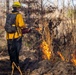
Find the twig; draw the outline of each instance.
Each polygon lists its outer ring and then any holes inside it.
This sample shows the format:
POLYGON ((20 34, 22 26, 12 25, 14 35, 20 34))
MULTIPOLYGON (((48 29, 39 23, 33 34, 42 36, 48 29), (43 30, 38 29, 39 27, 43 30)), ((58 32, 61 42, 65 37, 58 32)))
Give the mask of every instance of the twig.
POLYGON ((12 65, 12 71, 11 75, 15 74, 14 73, 14 70, 15 66, 20 73, 20 75, 23 75, 21 70, 20 67, 15 64, 15 62, 13 62, 12 65))
POLYGON ((0 54, 1 56, 3 54, 3 50, 0 54))

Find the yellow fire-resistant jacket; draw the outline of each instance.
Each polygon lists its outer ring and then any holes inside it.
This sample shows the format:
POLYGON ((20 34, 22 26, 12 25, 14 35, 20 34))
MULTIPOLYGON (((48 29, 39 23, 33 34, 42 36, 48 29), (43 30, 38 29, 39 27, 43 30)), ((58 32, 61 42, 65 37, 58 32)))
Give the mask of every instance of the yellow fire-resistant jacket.
POLYGON ((6 38, 9 39, 17 38, 22 36, 22 32, 21 29, 24 28, 25 28, 25 24, 22 16, 19 12, 16 17, 16 26, 18 26, 17 31, 18 32, 10 34, 6 33, 6 38))

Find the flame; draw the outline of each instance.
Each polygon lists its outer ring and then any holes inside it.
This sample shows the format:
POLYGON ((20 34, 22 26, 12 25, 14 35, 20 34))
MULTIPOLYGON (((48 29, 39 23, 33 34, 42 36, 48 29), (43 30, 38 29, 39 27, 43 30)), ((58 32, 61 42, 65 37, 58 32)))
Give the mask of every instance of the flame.
POLYGON ((72 54, 71 53, 72 58, 71 61, 76 67, 76 51, 72 54))
POLYGON ((43 54, 42 57, 43 59, 47 59, 50 60, 51 56, 51 52, 48 45, 45 41, 43 41, 40 46, 42 50, 43 54))
POLYGON ((57 53, 61 58, 63 62, 65 60, 62 54, 60 53, 62 52, 57 51, 57 53))
POLYGON ((40 32, 42 29, 40 26, 39 28, 35 28, 36 30, 40 32))

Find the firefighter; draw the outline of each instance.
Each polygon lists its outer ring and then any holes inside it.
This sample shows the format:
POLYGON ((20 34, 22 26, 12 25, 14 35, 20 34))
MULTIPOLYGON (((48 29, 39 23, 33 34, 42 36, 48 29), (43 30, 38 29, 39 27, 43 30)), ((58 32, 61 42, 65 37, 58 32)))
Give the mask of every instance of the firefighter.
MULTIPOLYGON (((11 13, 16 14, 18 15, 16 15, 15 24, 17 28, 17 31, 14 33, 8 33, 6 32, 7 43, 8 49, 8 53, 10 57, 10 60, 12 66, 13 61, 18 67, 19 65, 19 53, 21 48, 22 42, 22 30, 21 29, 26 27, 22 16, 21 13, 19 13, 21 6, 22 5, 18 2, 14 2, 12 6, 13 9, 11 13)), ((6 17, 6 19, 7 19, 7 18, 6 17)))

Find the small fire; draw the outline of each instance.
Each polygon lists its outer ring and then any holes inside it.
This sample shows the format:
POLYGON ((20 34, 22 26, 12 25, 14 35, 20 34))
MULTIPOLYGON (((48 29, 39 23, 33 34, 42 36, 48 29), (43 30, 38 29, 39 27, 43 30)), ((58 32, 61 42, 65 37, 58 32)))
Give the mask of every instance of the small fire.
POLYGON ((42 29, 40 26, 39 28, 35 28, 36 30, 40 32, 42 29))
POLYGON ((71 55, 72 57, 71 61, 76 67, 76 51, 71 55))
POLYGON ((40 46, 42 50, 43 54, 42 58, 45 59, 46 59, 50 60, 51 56, 51 52, 47 43, 45 42, 47 41, 43 41, 40 46))
POLYGON ((57 53, 60 57, 62 60, 63 62, 65 60, 62 54, 60 53, 62 52, 57 51, 57 53))

